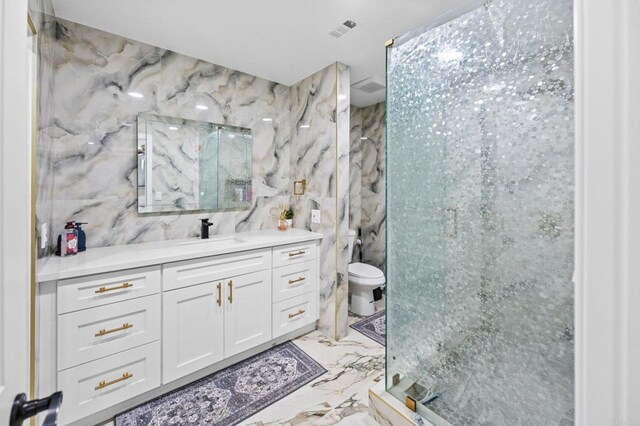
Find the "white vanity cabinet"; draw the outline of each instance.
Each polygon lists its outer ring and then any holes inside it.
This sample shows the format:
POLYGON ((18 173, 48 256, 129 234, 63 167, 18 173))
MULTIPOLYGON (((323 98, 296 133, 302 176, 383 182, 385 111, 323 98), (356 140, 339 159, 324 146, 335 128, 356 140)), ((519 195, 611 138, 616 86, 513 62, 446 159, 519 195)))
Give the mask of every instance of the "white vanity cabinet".
MULTIPOLYGON (((160 386, 161 370, 160 343, 161 331, 161 266, 157 266, 84 276, 60 280, 52 284, 56 291, 57 303, 53 306, 45 303, 48 312, 54 315, 51 322, 57 325, 53 343, 57 349, 55 360, 43 364, 56 367, 55 385, 49 383, 47 387, 63 390, 65 407, 61 410, 60 419, 62 424, 69 423, 160 386)), ((47 349, 39 344, 38 359, 44 360, 47 349)), ((40 321, 49 321, 40 314, 40 321)))
POLYGON ((272 337, 271 320, 271 292, 270 271, 261 271, 253 273, 165 292, 163 296, 164 305, 163 314, 163 384, 168 383, 220 361, 269 341, 272 337))
POLYGON ((318 274, 317 245, 313 242, 304 242, 273 248, 272 292, 273 300, 271 325, 273 338, 285 335, 298 328, 315 322, 318 317, 318 303, 317 288, 319 279, 318 274))
POLYGON ((224 347, 225 359, 261 344, 270 341, 272 337, 271 328, 271 271, 267 270, 234 277, 226 280, 225 307, 224 347))
POLYGON ((48 394, 55 390, 63 390, 64 404, 60 414, 60 424, 94 424, 264 350, 269 347, 313 330, 318 316, 319 259, 316 252, 321 235, 293 229, 285 233, 265 231, 238 235, 237 244, 217 245, 215 240, 177 247, 169 242, 126 246, 116 256, 114 248, 96 249, 71 259, 53 259, 54 265, 41 271, 38 278, 37 375, 38 394, 48 394))
POLYGON ((163 384, 168 383, 220 361, 224 358, 224 310, 221 297, 222 281, 199 284, 184 288, 168 291, 163 294, 163 364, 162 368, 163 384))

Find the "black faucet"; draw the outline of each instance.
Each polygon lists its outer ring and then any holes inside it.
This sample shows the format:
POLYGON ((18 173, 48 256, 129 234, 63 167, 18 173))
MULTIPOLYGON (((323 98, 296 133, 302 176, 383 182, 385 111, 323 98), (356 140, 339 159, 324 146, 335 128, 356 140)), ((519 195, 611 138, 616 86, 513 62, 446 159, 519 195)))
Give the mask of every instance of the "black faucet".
POLYGON ((209 218, 203 218, 205 219, 200 219, 201 221, 201 239, 208 239, 209 237, 209 227, 213 225, 213 223, 209 222, 209 218))

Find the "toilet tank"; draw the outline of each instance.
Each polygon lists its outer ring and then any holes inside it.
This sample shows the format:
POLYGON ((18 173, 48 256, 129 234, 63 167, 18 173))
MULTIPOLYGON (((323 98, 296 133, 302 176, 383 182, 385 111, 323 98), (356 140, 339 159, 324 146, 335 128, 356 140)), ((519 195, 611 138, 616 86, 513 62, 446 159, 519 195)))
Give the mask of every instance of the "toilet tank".
POLYGON ((348 233, 348 245, 349 259, 349 263, 351 263, 353 254, 353 250, 356 238, 356 231, 350 229, 348 233))

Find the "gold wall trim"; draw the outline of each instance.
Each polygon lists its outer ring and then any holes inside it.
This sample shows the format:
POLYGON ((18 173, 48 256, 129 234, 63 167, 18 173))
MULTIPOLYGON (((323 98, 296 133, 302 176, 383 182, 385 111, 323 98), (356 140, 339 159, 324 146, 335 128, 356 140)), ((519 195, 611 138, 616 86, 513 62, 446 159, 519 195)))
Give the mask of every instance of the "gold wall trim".
POLYGON ((30 13, 27 13, 27 22, 30 32, 31 30, 31 35, 35 35, 37 34, 37 30, 35 25, 31 17, 30 13))
MULTIPOLYGON (((30 189, 31 193, 30 220, 28 225, 30 229, 30 270, 29 325, 30 332, 29 339, 29 391, 30 399, 36 399, 36 289, 36 262, 37 254, 36 209, 37 195, 36 174, 37 156, 36 152, 37 134, 37 98, 38 46, 37 31, 34 23, 29 14, 27 14, 27 23, 31 34, 32 44, 35 54, 35 62, 31 62, 31 79, 30 84, 32 85, 31 102, 31 147, 30 176, 31 182, 30 189)), ((30 426, 35 426, 35 419, 33 416, 29 421, 30 426)))
POLYGON ((339 192, 340 188, 339 177, 339 135, 340 127, 339 123, 340 111, 340 67, 339 62, 335 62, 335 72, 336 78, 335 82, 336 98, 336 107, 335 140, 335 221, 334 229, 336 245, 335 250, 335 272, 334 277, 335 281, 335 285, 333 289, 333 299, 334 321, 333 328, 334 340, 338 341, 340 339, 338 323, 339 314, 338 291, 340 284, 340 241, 339 202, 339 192))

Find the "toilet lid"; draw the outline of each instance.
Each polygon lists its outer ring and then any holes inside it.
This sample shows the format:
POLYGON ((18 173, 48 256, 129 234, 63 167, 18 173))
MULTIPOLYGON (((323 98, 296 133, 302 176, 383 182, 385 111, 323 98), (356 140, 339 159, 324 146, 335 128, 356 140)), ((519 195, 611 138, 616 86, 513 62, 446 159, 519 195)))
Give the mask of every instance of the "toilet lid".
POLYGON ((382 271, 374 266, 362 263, 353 263, 349 265, 349 275, 364 278, 381 278, 385 276, 382 271))

